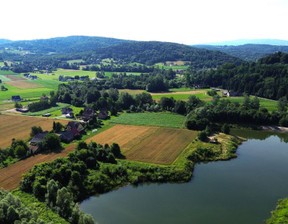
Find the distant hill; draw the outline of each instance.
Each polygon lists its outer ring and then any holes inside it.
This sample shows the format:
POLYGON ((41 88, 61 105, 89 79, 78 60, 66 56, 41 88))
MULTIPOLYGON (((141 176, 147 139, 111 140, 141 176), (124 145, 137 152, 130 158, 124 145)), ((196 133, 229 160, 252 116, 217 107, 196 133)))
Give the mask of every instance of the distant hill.
POLYGON ((288 46, 288 42, 287 40, 271 39, 241 39, 237 40, 227 41, 220 42, 208 43, 202 44, 200 45, 205 45, 222 46, 226 45, 231 46, 231 45, 235 46, 249 44, 260 44, 273 45, 284 46, 288 46))
POLYGON ((256 61, 261 58, 272 54, 276 52, 283 52, 288 53, 288 46, 279 46, 263 44, 244 44, 246 45, 234 46, 222 46, 202 45, 195 45, 194 47, 202 48, 210 50, 214 50, 223 52, 250 62, 252 61, 256 61))
POLYGON ((13 41, 6 39, 0 39, 0 45, 3 44, 11 43, 13 41))
POLYGON ((42 54, 54 52, 57 53, 68 53, 83 52, 97 49, 98 48, 114 45, 125 42, 130 42, 127 40, 118 39, 112 38, 100 37, 78 36, 71 36, 67 37, 60 37, 48 39, 31 40, 17 41, 0 43, 2 46, 13 48, 21 48, 24 50, 29 51, 33 53, 42 53, 42 54))
MULTIPOLYGON (((239 64, 243 61, 242 60, 222 52, 196 48, 191 46, 173 43, 153 41, 131 41, 112 38, 79 36, 72 36, 68 37, 63 37, 47 39, 24 41, 13 41, 15 42, 0 45, 0 48, 7 47, 18 49, 20 48, 24 51, 29 51, 35 54, 25 54, 25 62, 34 62, 34 67, 45 66, 49 67, 50 64, 53 63, 53 67, 58 66, 62 62, 74 59, 81 59, 85 61, 89 64, 97 61, 97 59, 111 58, 129 63, 132 62, 137 62, 150 65, 160 62, 183 60, 191 62, 193 67, 197 69, 208 68, 214 68, 228 62, 239 64)), ((14 60, 21 61, 20 55, 16 56, 12 54, 6 54, 2 56, 7 60, 14 60)))
POLYGON ((192 47, 191 46, 173 43, 152 41, 144 42, 146 41, 134 41, 132 42, 128 42, 95 50, 96 51, 92 53, 97 57, 104 58, 114 58, 123 60, 127 62, 137 62, 150 65, 154 64, 158 62, 175 61, 179 60, 186 61, 190 61, 195 68, 199 68, 208 67, 206 68, 217 67, 226 62, 233 62, 238 64, 242 62, 239 58, 234 57, 218 51, 214 51, 192 47))

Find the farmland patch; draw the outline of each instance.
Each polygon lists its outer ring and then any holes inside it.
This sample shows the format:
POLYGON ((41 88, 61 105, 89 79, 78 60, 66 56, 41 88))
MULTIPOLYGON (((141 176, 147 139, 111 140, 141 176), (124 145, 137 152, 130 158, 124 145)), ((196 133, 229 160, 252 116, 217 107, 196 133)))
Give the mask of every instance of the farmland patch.
POLYGON ((43 86, 40 86, 34 83, 26 81, 27 80, 18 80, 16 81, 11 81, 10 80, 9 85, 11 85, 19 89, 27 89, 40 88, 43 86))
POLYGON ((12 144, 11 143, 13 138, 17 139, 21 139, 25 140, 25 139, 29 138, 32 126, 41 126, 44 132, 46 130, 51 130, 53 126, 53 121, 56 121, 61 123, 64 125, 68 123, 68 121, 64 120, 55 120, 47 118, 40 118, 24 116, 18 116, 0 115, 0 147, 2 148, 7 147, 12 144))
POLYGON ((119 144, 121 148, 121 150, 128 160, 132 160, 142 162, 167 165, 172 164, 176 160, 179 155, 192 140, 194 140, 198 133, 193 131, 183 129, 164 127, 138 126, 128 125, 117 125, 87 140, 87 142, 94 141, 101 144, 111 144, 115 142, 119 144))

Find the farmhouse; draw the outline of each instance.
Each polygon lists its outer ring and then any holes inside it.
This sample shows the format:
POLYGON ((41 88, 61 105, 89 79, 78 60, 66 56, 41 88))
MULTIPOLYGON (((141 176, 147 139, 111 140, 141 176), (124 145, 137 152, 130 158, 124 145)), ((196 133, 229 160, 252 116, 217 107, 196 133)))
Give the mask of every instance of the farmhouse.
POLYGON ((45 138, 45 136, 50 132, 46 131, 45 132, 36 134, 30 141, 29 143, 30 143, 29 149, 30 149, 33 153, 38 152, 42 149, 39 147, 39 143, 43 142, 45 138))
POLYGON ((74 136, 79 135, 80 135, 81 131, 85 130, 84 129, 84 128, 81 123, 72 121, 71 121, 67 124, 66 129, 66 130, 71 132, 74 136))
POLYGON ((93 114, 95 114, 93 109, 89 108, 84 108, 84 110, 82 118, 84 121, 87 121, 95 115, 93 114))
POLYGON ((21 101, 21 97, 18 95, 14 95, 16 96, 12 96, 12 101, 21 101))
POLYGON ((105 110, 101 110, 98 114, 97 117, 100 119, 105 120, 110 118, 109 114, 107 109, 103 109, 105 110))
POLYGON ((68 114, 73 112, 73 109, 68 107, 64 107, 66 108, 62 108, 61 111, 62 114, 68 114))
POLYGON ((225 97, 229 96, 230 97, 243 96, 243 94, 242 93, 234 92, 230 92, 225 90, 225 91, 222 92, 222 96, 225 97))
POLYGON ((74 138, 74 136, 72 132, 70 131, 63 131, 56 134, 60 137, 61 141, 65 142, 66 143, 70 143, 74 138))

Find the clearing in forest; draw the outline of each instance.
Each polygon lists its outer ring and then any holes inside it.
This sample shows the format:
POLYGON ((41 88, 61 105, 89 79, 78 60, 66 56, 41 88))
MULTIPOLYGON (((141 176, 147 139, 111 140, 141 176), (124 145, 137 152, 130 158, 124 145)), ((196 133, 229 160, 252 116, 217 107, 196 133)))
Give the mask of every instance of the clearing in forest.
POLYGON ((180 153, 184 150, 186 146, 196 138, 197 132, 184 129, 165 127, 139 126, 129 125, 116 125, 111 128, 87 140, 87 142, 94 141, 101 144, 111 144, 115 142, 119 144, 122 152, 128 160, 157 164, 170 165, 176 160, 180 153))

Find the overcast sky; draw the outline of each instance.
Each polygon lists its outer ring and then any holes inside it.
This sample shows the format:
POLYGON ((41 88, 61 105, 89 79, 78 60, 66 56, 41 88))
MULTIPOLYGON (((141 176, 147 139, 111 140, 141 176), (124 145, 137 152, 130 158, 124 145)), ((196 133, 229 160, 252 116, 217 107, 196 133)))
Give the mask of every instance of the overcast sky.
POLYGON ((288 40, 287 20, 288 0, 176 0, 172 1, 168 0, 3 0, 1 4, 0 18, 1 20, 0 39, 21 40, 38 39, 76 35, 99 36, 133 40, 153 40, 192 44, 241 39, 281 39, 288 40))

